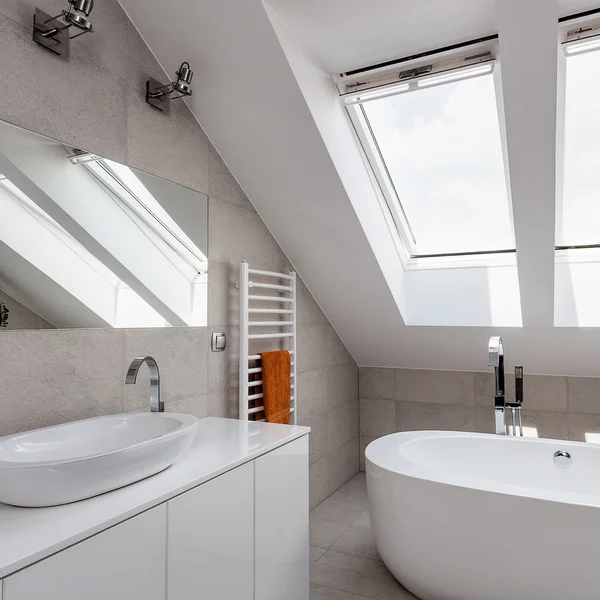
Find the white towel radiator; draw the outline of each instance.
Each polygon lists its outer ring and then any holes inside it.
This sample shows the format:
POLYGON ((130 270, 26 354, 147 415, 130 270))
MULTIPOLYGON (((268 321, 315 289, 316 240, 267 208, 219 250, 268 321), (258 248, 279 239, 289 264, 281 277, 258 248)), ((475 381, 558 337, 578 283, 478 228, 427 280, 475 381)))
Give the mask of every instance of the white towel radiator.
POLYGON ((262 385, 262 367, 260 355, 256 353, 256 340, 279 340, 285 347, 272 349, 288 349, 291 356, 291 367, 290 424, 297 424, 297 363, 296 340, 297 329, 296 320, 296 296, 297 284, 296 272, 281 273, 251 268, 245 260, 240 266, 240 322, 239 419, 248 420, 250 415, 264 412, 263 393, 257 391, 262 385), (263 328, 276 328, 276 332, 254 333, 263 328), (281 317, 281 320, 274 320, 272 316, 281 317), (251 279, 252 275, 258 281, 251 279))

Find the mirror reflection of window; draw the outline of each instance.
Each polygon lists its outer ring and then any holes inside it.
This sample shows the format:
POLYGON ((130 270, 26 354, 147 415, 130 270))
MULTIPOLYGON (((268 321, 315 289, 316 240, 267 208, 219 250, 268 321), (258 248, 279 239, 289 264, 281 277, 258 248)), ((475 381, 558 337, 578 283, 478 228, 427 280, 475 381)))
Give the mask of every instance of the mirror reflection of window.
POLYGON ((14 318, 8 320, 6 329, 62 327, 134 327, 201 326, 207 323, 207 199, 206 195, 91 154, 66 148, 60 144, 10 125, 0 123, 0 288, 0 298, 14 318))

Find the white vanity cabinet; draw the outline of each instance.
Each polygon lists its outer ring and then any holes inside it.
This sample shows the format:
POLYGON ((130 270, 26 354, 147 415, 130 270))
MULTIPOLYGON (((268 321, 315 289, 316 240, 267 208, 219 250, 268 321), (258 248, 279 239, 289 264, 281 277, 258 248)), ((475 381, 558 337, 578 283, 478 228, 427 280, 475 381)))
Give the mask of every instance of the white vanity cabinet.
POLYGON ((198 436, 183 460, 159 475, 93 499, 52 508, 22 509, 0 505, 0 600, 309 600, 309 561, 308 434, 307 428, 209 418, 200 421, 198 436))
POLYGON ((253 600, 254 560, 254 462, 241 466, 169 501, 167 505, 169 529, 167 559, 167 600, 190 600, 194 598, 204 598, 214 600, 253 600))
POLYGON ((309 600, 309 538, 308 435, 289 443, 255 460, 255 600, 309 600))
POLYGON ((3 600, 132 600, 137 598, 147 600, 165 600, 165 586, 166 534, 167 529, 166 506, 161 505, 98 534, 54 555, 5 578, 3 582, 3 600))

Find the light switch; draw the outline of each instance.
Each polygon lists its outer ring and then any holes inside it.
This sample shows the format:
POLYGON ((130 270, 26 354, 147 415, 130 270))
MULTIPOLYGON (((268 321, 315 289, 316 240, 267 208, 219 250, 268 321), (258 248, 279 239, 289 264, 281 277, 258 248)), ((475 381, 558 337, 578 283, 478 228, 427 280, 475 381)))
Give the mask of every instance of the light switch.
POLYGON ((226 334, 222 332, 217 333, 213 333, 211 337, 211 348, 213 352, 223 352, 226 348, 226 334))

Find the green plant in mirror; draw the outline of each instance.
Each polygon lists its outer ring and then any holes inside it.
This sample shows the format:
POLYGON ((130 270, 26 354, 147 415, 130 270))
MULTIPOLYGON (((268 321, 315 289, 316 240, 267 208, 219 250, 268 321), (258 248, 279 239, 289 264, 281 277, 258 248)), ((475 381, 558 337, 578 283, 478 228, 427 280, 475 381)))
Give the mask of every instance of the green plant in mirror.
POLYGON ((0 301, 0 327, 7 328, 8 326, 9 313, 10 311, 9 310, 4 303, 0 301))

